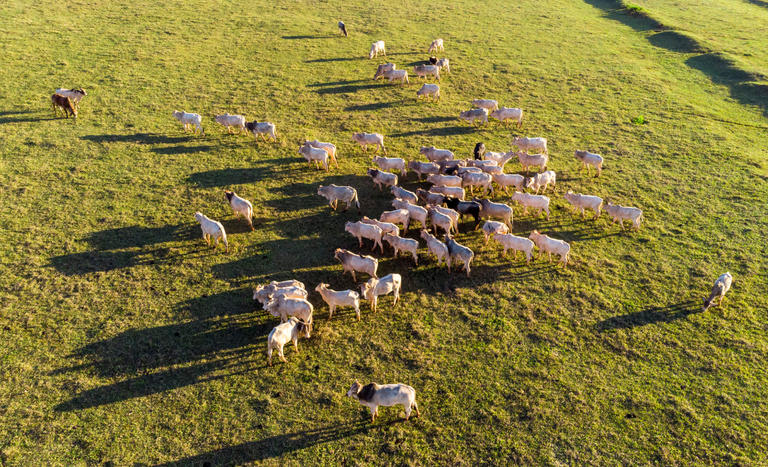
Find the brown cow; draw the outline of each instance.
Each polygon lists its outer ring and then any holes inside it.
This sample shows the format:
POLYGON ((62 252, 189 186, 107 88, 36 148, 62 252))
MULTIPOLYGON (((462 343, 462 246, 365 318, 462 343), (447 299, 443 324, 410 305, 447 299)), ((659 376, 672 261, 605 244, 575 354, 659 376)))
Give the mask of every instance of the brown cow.
POLYGON ((77 110, 71 99, 67 97, 56 94, 51 95, 52 105, 55 116, 57 113, 57 109, 61 108, 67 118, 68 118, 70 112, 74 117, 76 122, 77 114, 77 110))

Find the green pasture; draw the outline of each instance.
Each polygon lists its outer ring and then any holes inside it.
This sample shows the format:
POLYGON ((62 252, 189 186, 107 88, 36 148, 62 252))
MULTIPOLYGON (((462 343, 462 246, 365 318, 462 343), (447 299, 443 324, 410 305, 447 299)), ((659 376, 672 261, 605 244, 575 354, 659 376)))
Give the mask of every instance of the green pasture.
MULTIPOLYGON (((762 466, 768 462, 768 263, 768 94, 765 32, 768 6, 764 0, 636 1, 647 13, 637 15, 608 0, 364 1, 19 1, 0 2, 0 229, 5 237, 0 260, 0 466, 454 465, 591 466, 762 466), (557 182, 551 220, 526 215, 515 205, 514 234, 526 237, 534 228, 571 244, 571 263, 566 271, 544 261, 514 262, 465 221, 456 240, 476 251, 471 275, 449 274, 422 250, 418 268, 406 257, 380 257, 379 273, 403 276, 403 302, 393 309, 391 296, 381 298, 376 315, 365 301, 361 323, 347 307, 332 318, 314 287, 322 281, 339 291, 357 286, 332 256, 337 247, 359 250, 343 224, 359 219, 356 210, 333 212, 315 190, 326 183, 355 186, 367 217, 392 209, 390 193, 376 191, 365 171, 373 163, 350 138, 354 131, 383 133, 390 157, 423 160, 418 147, 434 145, 466 158, 480 140, 492 151, 508 151, 513 135, 546 137, 557 182), (285 350, 288 364, 266 365, 266 336, 278 322, 251 299, 254 285, 293 277, 306 283, 317 321, 311 338, 285 350), (441 103, 417 102, 418 78, 403 86, 372 81, 376 65, 390 60, 406 70, 426 60, 429 43, 443 37, 452 73, 443 77, 441 103), (383 408, 372 426, 366 408, 344 395, 354 380, 413 385, 423 416, 405 423, 403 407, 383 408), (596 221, 572 216, 563 195, 569 189, 644 210, 641 232, 622 232, 605 214, 596 221), (475 97, 525 109, 524 126, 474 128, 457 118, 475 97), (223 111, 277 124, 278 143, 255 142, 252 136, 229 135, 212 117, 223 111), (296 150, 305 137, 337 144, 341 169, 311 170, 296 150), (197 210, 223 222, 231 242, 229 255, 207 247, 192 214, 197 210), (49 101, 54 88, 85 87, 78 121, 53 116, 49 101), (254 233, 224 203, 223 190, 233 190, 254 203, 254 233), (699 311, 716 277, 729 270, 735 281, 722 306, 699 311), (601 153, 607 161, 600 179, 579 171, 574 149, 601 153), (203 114, 205 136, 186 134, 171 114, 175 109, 203 114), (367 51, 373 41, 385 40, 388 56, 369 61, 367 51), (350 37, 338 36, 337 20, 345 21, 350 37)), ((404 188, 427 188, 410 172, 404 188)))

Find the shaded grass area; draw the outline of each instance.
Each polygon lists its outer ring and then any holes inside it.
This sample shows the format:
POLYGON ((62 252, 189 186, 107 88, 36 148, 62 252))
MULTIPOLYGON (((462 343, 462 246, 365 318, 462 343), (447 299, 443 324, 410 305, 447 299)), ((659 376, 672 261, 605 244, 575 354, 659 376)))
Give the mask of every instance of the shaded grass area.
MULTIPOLYGON (((0 226, 10 239, 0 254, 0 324, 5 344, 0 350, 0 462, 4 465, 760 465, 765 462, 766 337, 766 152, 764 106, 755 87, 734 102, 732 93, 741 86, 761 86, 725 54, 701 52, 698 32, 658 31, 654 20, 629 16, 612 2, 409 2, 243 3, 190 0, 161 5, 149 2, 72 4, 6 2, 0 5, 0 39, 4 52, 0 147, 0 226), (515 212, 514 233, 526 237, 534 228, 572 244, 572 263, 566 271, 541 259, 528 265, 507 255, 463 219, 458 240, 476 252, 472 275, 450 274, 420 249, 419 266, 387 249, 378 271, 403 275, 403 302, 393 309, 391 295, 383 298, 375 315, 364 302, 361 323, 350 308, 340 308, 328 322, 328 307, 310 290, 316 321, 312 337, 285 351, 289 363, 266 367, 266 336, 278 322, 250 298, 254 284, 296 277, 312 289, 322 281, 339 290, 359 288, 332 258, 335 247, 370 253, 343 230, 345 222, 359 219, 355 210, 333 212, 316 192, 319 184, 351 185, 359 192, 363 215, 374 217, 391 208, 391 194, 374 189, 364 170, 373 163, 350 138, 352 131, 382 132, 391 156, 418 159, 420 146, 445 147, 466 158, 479 140, 493 151, 507 151, 512 135, 546 136, 558 180, 549 221, 515 212), (408 87, 372 81, 376 64, 394 60, 401 69, 428 58, 427 44, 443 36, 453 73, 442 78, 440 104, 416 103, 417 79, 408 87), (410 383, 424 415, 405 424, 401 407, 383 408, 375 426, 368 423, 368 410, 343 395, 353 380, 410 383), (643 208, 646 220, 640 233, 623 232, 604 215, 595 222, 572 215, 561 195, 568 189, 643 208), (527 112, 522 130, 492 125, 474 130, 456 117, 475 98, 493 98, 527 112), (211 116, 226 111, 277 123, 277 144, 228 134, 211 116), (338 145, 341 170, 315 171, 296 152, 304 138, 316 138, 338 145), (51 90, 64 85, 87 88, 78 123, 53 117, 47 106, 51 90), (197 209, 222 222, 230 237, 229 256, 206 247, 192 215, 197 209), (699 312, 714 278, 727 269, 736 277, 723 306, 699 312), (223 202, 225 188, 254 202, 254 233, 223 202), (602 178, 580 172, 573 150, 586 148, 607 158, 602 178), (201 113, 206 137, 184 134, 170 113, 175 109, 201 113), (366 59, 370 43, 384 38, 389 53, 382 61, 366 59), (338 16, 348 25, 349 39, 337 36, 338 16), (629 123, 642 114, 644 125, 629 123)), ((411 175, 400 183, 409 190, 428 187, 411 175)))

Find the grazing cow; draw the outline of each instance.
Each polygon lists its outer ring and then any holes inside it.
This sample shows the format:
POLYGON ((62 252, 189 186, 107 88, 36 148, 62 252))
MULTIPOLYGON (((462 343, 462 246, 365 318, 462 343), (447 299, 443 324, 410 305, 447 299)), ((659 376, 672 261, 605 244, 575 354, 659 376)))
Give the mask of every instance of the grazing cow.
POLYGON ((253 211, 252 202, 238 196, 232 191, 225 190, 224 192, 226 201, 228 201, 234 212, 236 217, 241 215, 245 218, 252 230, 255 230, 252 223, 253 211))
POLYGON ((329 205, 335 210, 337 209, 338 201, 340 200, 346 203, 345 211, 347 211, 351 205, 352 202, 355 202, 359 215, 361 212, 357 193, 354 188, 347 186, 337 186, 334 184, 325 187, 321 185, 318 188, 318 195, 325 197, 329 201, 329 205))
POLYGON ((79 108, 79 103, 81 99, 87 95, 84 89, 81 87, 77 89, 70 89, 60 88, 56 89, 54 93, 62 96, 70 98, 75 105, 76 108, 79 108))
POLYGON ((177 111, 173 110, 173 117, 180 121, 183 125, 186 134, 189 130, 189 126, 194 124, 196 128, 192 133, 196 133, 198 129, 203 137, 204 135, 202 124, 202 119, 201 115, 194 113, 189 113, 182 111, 177 111))
POLYGON ((422 174, 438 174, 440 171, 440 166, 436 164, 431 162, 427 163, 419 161, 408 161, 408 167, 415 172, 418 176, 420 182, 422 179, 422 174))
POLYGON ((393 186, 397 185, 398 180, 397 175, 386 172, 381 171, 373 168, 369 168, 367 174, 373 179, 374 185, 379 187, 382 192, 382 186, 393 186))
POLYGON ((406 70, 402 70, 392 69, 394 70, 389 70, 384 73, 384 77, 388 78, 388 83, 390 83, 394 80, 399 80, 401 84, 409 84, 409 79, 408 74, 406 70))
POLYGON ((374 76, 374 80, 378 80, 379 77, 381 77, 385 76, 386 72, 391 70, 395 70, 397 66, 393 63, 385 63, 387 64, 382 64, 378 65, 377 70, 374 76))
POLYGON ((533 254, 534 242, 527 238, 515 236, 511 234, 498 234, 494 236, 494 240, 500 243, 505 248, 501 256, 505 257, 507 251, 511 248, 514 252, 514 260, 516 261, 518 251, 522 251, 525 255, 527 264, 530 264, 533 254))
POLYGON ((298 352, 297 342, 302 332, 305 338, 310 338, 310 325, 302 322, 297 318, 293 317, 288 321, 279 325, 272 330, 268 337, 268 348, 267 352, 268 360, 268 364, 272 366, 272 358, 273 350, 277 348, 278 355, 283 362, 287 363, 283 353, 283 348, 286 343, 293 341, 294 347, 297 354, 298 352))
MULTIPOLYGON (((451 235, 445 233, 445 240, 452 263, 455 261, 457 265, 460 261, 467 273, 468 278, 470 274, 470 264, 475 255, 469 248, 457 243, 451 235)), ((449 273, 450 275, 450 268, 449 273)))
POLYGON ((570 245, 564 241, 551 238, 544 234, 540 234, 536 229, 528 236, 536 245, 539 249, 539 257, 536 259, 540 259, 545 250, 548 254, 550 264, 552 260, 551 256, 553 252, 561 257, 560 261, 566 269, 568 261, 568 257, 570 250, 570 245))
POLYGON ((348 33, 345 26, 344 22, 340 21, 338 22, 338 26, 340 34, 346 36, 344 37, 348 37, 348 33))
POLYGON ((427 75, 433 75, 436 81, 440 82, 440 67, 436 65, 417 65, 419 66, 414 66, 413 71, 418 77, 423 77, 426 83, 427 75))
POLYGON ((303 155, 308 162, 308 168, 311 168, 312 161, 315 161, 317 170, 319 170, 321 163, 327 172, 329 171, 329 157, 327 151, 323 149, 315 148, 305 143, 298 150, 298 154, 303 155))
POLYGON ((232 134, 232 127, 241 128, 238 134, 242 134, 246 129, 246 120, 244 116, 240 115, 231 115, 226 113, 222 115, 214 115, 215 122, 222 125, 226 127, 228 131, 228 133, 232 134))
POLYGON ((428 49, 428 53, 442 51, 444 51, 443 39, 434 39, 428 49))
POLYGON ((215 250, 217 250, 219 238, 221 238, 226 247, 226 251, 228 254, 228 243, 225 231, 223 225, 219 222, 212 220, 206 216, 199 212, 195 212, 195 218, 201 225, 203 237, 207 244, 210 246, 210 238, 215 239, 215 250))
POLYGON ((260 134, 264 141, 268 141, 267 135, 272 138, 273 142, 276 142, 276 127, 273 123, 267 122, 259 122, 255 121, 251 122, 246 122, 246 129, 254 134, 255 142, 260 134))
POLYGON ((352 140, 358 142, 363 150, 363 151, 367 153, 367 145, 376 145, 376 154, 381 147, 385 155, 387 153, 386 149, 384 145, 384 139, 383 135, 374 133, 370 134, 362 132, 352 134, 352 140))
POLYGON ((575 157, 580 160, 583 164, 582 168, 580 169, 580 173, 585 167, 588 171, 588 175, 590 175, 590 166, 596 167, 597 172, 595 177, 599 177, 601 173, 604 160, 602 156, 585 151, 575 150, 575 157))
POLYGON ((325 142, 321 142, 316 139, 312 141, 305 141, 304 144, 309 145, 315 148, 323 149, 327 152, 329 156, 331 161, 335 164, 336 168, 340 168, 339 167, 336 156, 337 156, 337 149, 335 145, 331 143, 325 142))
POLYGON ((435 65, 439 67, 442 71, 443 68, 449 75, 450 73, 450 66, 449 59, 445 58, 441 58, 443 59, 438 60, 435 65))
POLYGON ((360 286, 362 292, 363 298, 371 301, 371 307, 374 313, 377 311, 378 296, 385 295, 393 292, 394 298, 393 307, 396 306, 399 300, 399 296, 402 282, 402 277, 398 274, 390 274, 380 279, 373 278, 360 286))
POLYGON ((438 149, 434 146, 426 147, 422 146, 419 152, 427 158, 431 162, 445 161, 454 159, 454 153, 448 150, 444 149, 438 149))
POLYGON ((716 298, 720 299, 717 306, 720 306, 725 295, 731 287, 733 279, 731 273, 727 272, 718 277, 713 286, 710 296, 704 300, 702 311, 706 311, 709 307, 713 305, 716 298))
POLYGON ((440 95, 440 89, 439 85, 425 83, 417 92, 417 99, 424 97, 428 103, 430 99, 430 96, 434 102, 439 101, 440 95))
POLYGON ((461 216, 470 215, 475 219, 475 231, 478 227, 481 219, 482 204, 472 201, 464 201, 454 198, 446 198, 445 201, 446 207, 454 210, 460 214, 461 216))
POLYGON ((373 423, 378 415, 378 406, 388 407, 400 404, 404 406, 406 414, 406 421, 408 420, 412 409, 416 409, 416 413, 420 418, 420 413, 415 398, 415 391, 412 387, 402 384, 390 384, 380 385, 373 383, 363 386, 356 381, 349 390, 346 395, 358 400, 362 404, 370 409, 373 423))
POLYGON ((523 216, 527 214, 527 208, 530 207, 537 210, 536 217, 540 215, 543 210, 546 213, 548 222, 550 219, 550 215, 549 208, 550 198, 542 195, 534 195, 527 193, 514 192, 512 195, 511 199, 518 202, 524 206, 523 216))
POLYGON ((72 114, 76 123, 77 115, 77 109, 71 99, 67 97, 56 94, 53 94, 51 98, 53 111, 55 117, 57 114, 57 109, 61 108, 66 118, 71 114, 72 114))
POLYGON ((495 100, 473 99, 472 103, 475 107, 480 108, 487 109, 489 112, 493 110, 498 110, 498 102, 495 100))
POLYGON ((619 205, 615 205, 608 201, 604 208, 613 219, 613 224, 619 221, 623 231, 625 229, 623 224, 624 220, 628 220, 632 221, 633 227, 635 230, 639 231, 641 222, 643 219, 643 213, 639 208, 631 207, 626 207, 619 205))
POLYGON ((541 149, 545 155, 548 155, 547 148, 547 139, 539 137, 535 138, 521 137, 515 137, 511 144, 516 146, 522 151, 528 153, 533 149, 541 149))
POLYGON ((518 108, 512 108, 502 107, 490 113, 490 117, 499 120, 500 125, 503 122, 507 127, 509 119, 517 120, 518 124, 517 123, 518 128, 522 125, 523 115, 522 109, 518 108))
POLYGON ((339 248, 335 250, 335 258, 341 262, 343 267, 343 276, 348 271, 350 271, 354 281, 356 281, 355 271, 367 273, 374 278, 377 278, 376 272, 378 265, 378 260, 370 256, 365 256, 361 254, 356 254, 350 251, 339 248))
POLYGON ((369 52, 369 59, 371 59, 378 56, 379 53, 382 53, 382 55, 386 56, 385 46, 385 42, 383 41, 378 41, 374 43, 373 43, 369 52))
POLYGON ((474 126, 474 121, 479 119, 483 123, 486 125, 488 124, 488 110, 483 108, 477 108, 479 109, 474 109, 460 112, 460 118, 465 120, 472 126, 474 126))

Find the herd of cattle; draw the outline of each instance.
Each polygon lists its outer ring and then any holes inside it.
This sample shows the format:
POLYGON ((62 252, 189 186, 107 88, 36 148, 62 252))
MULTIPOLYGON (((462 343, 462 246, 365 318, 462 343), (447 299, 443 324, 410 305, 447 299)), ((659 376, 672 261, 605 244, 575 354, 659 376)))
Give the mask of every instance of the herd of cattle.
MULTIPOLYGON (((547 169, 550 159, 545 138, 514 138, 511 144, 519 149, 506 152, 487 151, 483 143, 476 144, 473 159, 456 159, 453 152, 433 146, 420 148, 427 162, 375 155, 381 150, 386 154, 383 134, 360 132, 351 136, 367 154, 368 146, 376 146, 372 162, 378 166, 367 171, 376 187, 388 187, 393 196, 392 210, 381 213, 378 220, 365 216, 358 222, 346 222, 345 230, 358 239, 359 248, 367 238, 384 254, 384 241, 391 246, 395 257, 401 252, 409 254, 417 266, 420 240, 403 236, 414 222, 421 224, 420 238, 426 242, 427 254, 435 254, 438 269, 445 261, 449 275, 453 264, 460 264, 469 278, 475 252, 456 241, 462 216, 472 216, 476 231, 485 218, 482 228, 486 246, 491 238, 503 247, 503 257, 511 248, 516 262, 518 252, 523 252, 528 265, 538 247, 540 258, 546 252, 551 263, 553 253, 560 256, 560 263, 566 268, 571 247, 568 243, 533 230, 527 238, 512 235, 513 208, 507 204, 494 202, 484 197, 494 194, 494 184, 508 195, 508 187, 515 187, 510 199, 523 207, 522 216, 530 208, 536 211, 534 219, 545 213, 550 220, 550 198, 545 195, 550 184, 555 191, 556 173, 547 169), (408 168, 433 186, 429 190, 419 189, 412 193, 397 184, 408 176, 408 168), (516 158, 526 175, 505 173, 506 163, 516 158), (466 187, 474 196, 474 188, 482 188, 482 198, 466 199, 466 187), (535 166, 537 173, 528 177, 535 166), (443 241, 438 238, 442 229, 443 241)), ((295 279, 256 286, 253 296, 270 313, 282 321, 268 336, 267 355, 270 366, 274 350, 285 363, 283 346, 291 341, 297 353, 299 336, 310 338, 314 310, 304 284, 295 279)), ((381 278, 377 277, 378 259, 340 248, 335 250, 335 257, 356 283, 356 272, 371 276, 368 281, 360 285, 360 293, 353 290, 335 291, 323 282, 315 288, 329 307, 329 321, 336 307, 352 306, 360 321, 360 299, 370 300, 372 311, 377 312, 378 297, 392 293, 397 306, 402 285, 402 275, 393 273, 381 278)), ((419 414, 414 388, 401 384, 378 385, 374 382, 362 387, 356 380, 347 394, 369 408, 374 421, 378 406, 404 405, 407 420, 413 408, 419 414)), ((604 209, 624 230, 624 220, 631 221, 633 229, 639 230, 643 215, 641 209, 603 202, 601 197, 569 191, 562 196, 573 208, 573 213, 592 210, 596 220, 604 209)), ((461 112, 460 117, 473 125, 475 120, 488 124, 488 115, 505 123, 511 119, 522 125, 523 109, 499 107, 496 100, 474 99, 474 109, 461 112)), ((268 122, 247 122, 244 116, 226 114, 213 117, 231 133, 233 128, 277 142, 276 125, 268 122)), ((315 140, 303 142, 298 151, 308 162, 328 171, 332 162, 339 168, 335 144, 315 140)), ((318 186, 317 194, 325 198, 335 211, 341 201, 348 211, 353 202, 361 215, 357 190, 352 186, 318 186)), ((197 211, 194 218, 200 223, 204 240, 216 249, 220 239, 228 252, 228 241, 223 225, 197 211)), ((80 100, 88 94, 81 88, 68 90, 61 88, 52 97, 52 106, 76 117, 80 100)), ((253 207, 251 202, 228 190, 223 194, 236 216, 243 216, 252 230, 253 207)), ((704 311, 717 299, 721 300, 732 285, 732 276, 726 272, 716 280, 711 294, 704 302, 704 311)), ((604 161, 600 155, 576 149, 575 157, 589 173, 593 166, 597 177, 601 175, 604 161)), ((449 60, 430 57, 431 65, 419 65, 413 70, 419 76, 433 75, 439 82, 441 68, 449 72, 449 60)), ((173 116, 183 124, 184 130, 203 133, 201 114, 174 111, 173 116)), ((407 72, 388 62, 378 66, 374 79, 382 77, 409 83, 407 72)), ((441 90, 437 84, 425 84, 417 93, 417 97, 428 96, 439 99, 441 90)), ((384 41, 377 41, 370 47, 369 58, 386 54, 384 41)), ((437 39, 431 43, 428 52, 444 51, 444 40, 437 39)), ((340 34, 348 35, 345 25, 339 21, 340 34)))

